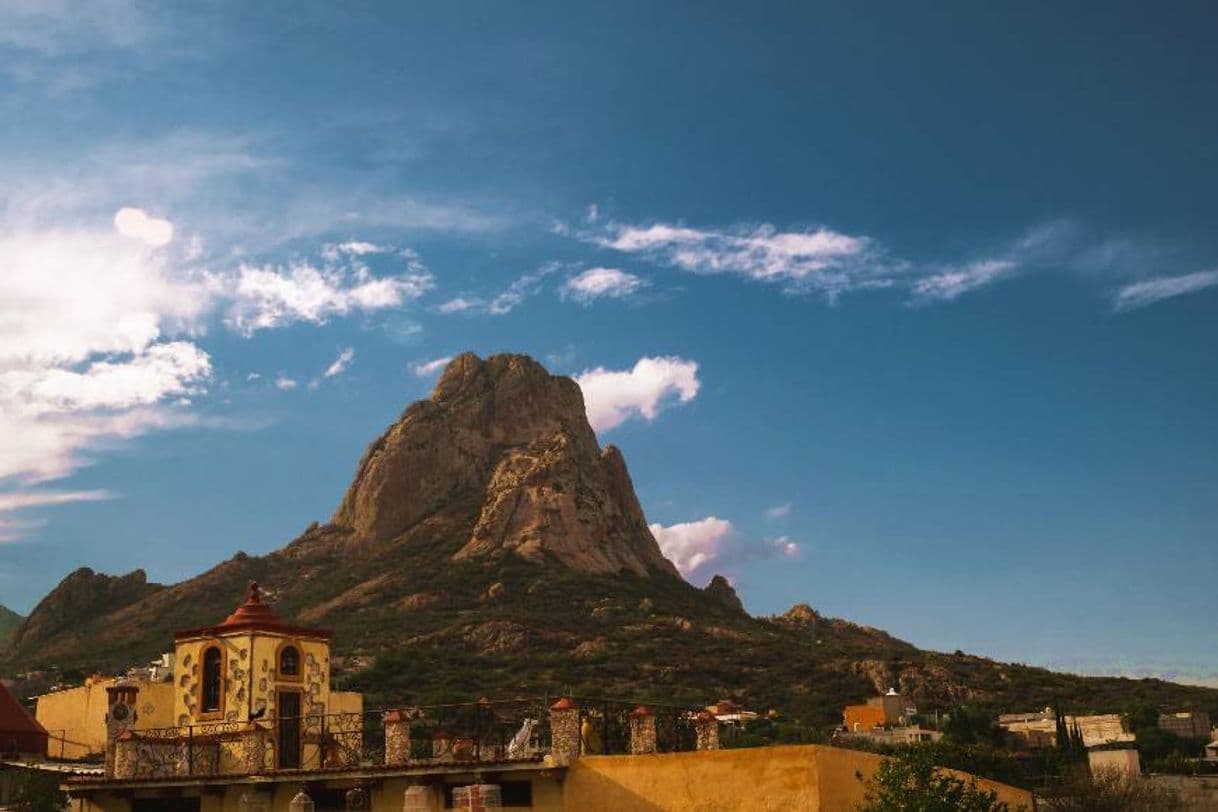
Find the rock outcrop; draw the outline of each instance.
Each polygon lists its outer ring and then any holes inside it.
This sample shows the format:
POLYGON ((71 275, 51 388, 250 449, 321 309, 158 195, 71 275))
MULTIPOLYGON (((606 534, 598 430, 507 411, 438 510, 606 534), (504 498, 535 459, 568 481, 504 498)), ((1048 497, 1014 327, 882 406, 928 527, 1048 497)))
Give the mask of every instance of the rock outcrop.
POLYGON ((715 574, 703 590, 706 595, 722 605, 734 611, 744 613, 744 607, 735 590, 730 583, 724 576, 715 574))
POLYGON ((331 521, 334 526, 350 528, 358 539, 374 543, 390 541, 427 520, 446 526, 463 526, 473 505, 477 512, 467 539, 453 557, 458 560, 508 552, 538 563, 551 558, 571 568, 588 573, 611 573, 627 570, 640 575, 677 572, 664 557, 646 523, 620 452, 612 446, 601 449, 587 419, 581 390, 572 379, 552 375, 526 355, 497 355, 484 360, 466 353, 449 363, 429 399, 415 403, 366 451, 353 481, 331 521))

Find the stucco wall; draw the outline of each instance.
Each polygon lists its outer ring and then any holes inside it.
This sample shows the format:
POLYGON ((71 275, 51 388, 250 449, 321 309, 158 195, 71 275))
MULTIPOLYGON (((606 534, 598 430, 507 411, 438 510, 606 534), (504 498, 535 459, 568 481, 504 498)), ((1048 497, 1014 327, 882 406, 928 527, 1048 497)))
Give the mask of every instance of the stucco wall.
MULTIPOLYGON (((533 810, 540 812, 780 812, 843 812, 856 808, 864 798, 864 782, 881 762, 881 757, 858 751, 810 745, 636 756, 587 756, 572 764, 560 785, 556 771, 544 771, 533 774, 533 810)), ((386 779, 375 788, 372 799, 375 812, 400 812, 410 779, 386 779)), ((248 784, 231 784, 218 793, 202 796, 201 812, 239 812, 241 796, 250 789, 248 784)), ((1013 810, 1033 808, 1029 792, 980 779, 977 784, 995 791, 1013 810)), ((285 812, 298 787, 293 781, 266 787, 273 795, 272 812, 285 812)), ((130 812, 129 802, 116 796, 99 799, 87 812, 130 812)), ((441 810, 439 792, 431 793, 432 809, 441 810)), ((186 788, 182 795, 199 797, 199 788, 186 788)))
MULTIPOLYGON (((178 641, 175 651, 176 656, 174 717, 178 725, 197 724, 201 717, 198 706, 201 675, 201 658, 205 649, 213 645, 220 645, 225 654, 224 667, 225 680, 223 710, 219 718, 225 721, 245 721, 252 710, 266 706, 265 718, 275 718, 277 692, 281 690, 301 691, 302 695, 302 714, 328 713, 330 698, 330 662, 328 642, 258 632, 229 634, 208 638, 198 638, 178 641), (297 680, 277 674, 277 656, 280 648, 285 642, 297 646, 301 653, 301 675, 297 680)), ((216 721, 207 716, 204 721, 216 721)))
MULTIPOLYGON (((864 784, 882 760, 878 755, 844 749, 809 745, 638 756, 598 756, 582 758, 571 767, 564 785, 565 809, 586 812, 764 812, 794 809, 831 812, 853 809, 864 800, 864 784)), ((1021 806, 1032 809, 1031 795, 1025 791, 980 779, 978 784, 996 792, 1015 809, 1021 806)))
MULTIPOLYGON (((40 696, 37 701, 36 718, 49 732, 48 755, 75 760, 104 753, 106 733, 105 722, 108 700, 106 688, 117 681, 112 678, 90 678, 85 685, 40 696)), ((174 685, 170 683, 138 682, 136 730, 173 726, 174 685)))

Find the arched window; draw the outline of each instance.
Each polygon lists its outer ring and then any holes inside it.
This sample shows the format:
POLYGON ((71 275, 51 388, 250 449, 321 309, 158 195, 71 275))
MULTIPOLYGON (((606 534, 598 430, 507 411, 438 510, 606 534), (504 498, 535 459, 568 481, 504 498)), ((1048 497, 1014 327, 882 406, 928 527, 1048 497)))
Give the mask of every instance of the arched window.
POLYGON ((279 675, 291 677, 299 676, 300 672, 300 657, 299 650, 293 646, 286 646, 280 651, 279 675))
POLYGON ((213 646, 205 650, 202 660, 201 712, 206 713, 219 712, 221 708, 222 694, 222 653, 219 647, 213 646))

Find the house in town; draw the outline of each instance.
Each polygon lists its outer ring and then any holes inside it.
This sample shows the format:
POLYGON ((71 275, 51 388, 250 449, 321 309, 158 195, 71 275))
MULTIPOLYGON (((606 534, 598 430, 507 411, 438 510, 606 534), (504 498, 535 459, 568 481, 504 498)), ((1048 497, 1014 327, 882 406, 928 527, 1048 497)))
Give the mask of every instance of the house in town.
MULTIPOLYGON (((362 810, 521 809, 590 812, 642 809, 665 812, 696 808, 837 810, 855 807, 863 798, 864 782, 882 761, 874 754, 814 745, 721 749, 721 721, 706 708, 640 705, 602 700, 485 699, 454 705, 364 710, 361 696, 334 690, 329 681, 330 637, 323 631, 298 627, 278 618, 253 585, 244 604, 218 625, 178 632, 175 637, 173 725, 159 729, 138 726, 141 684, 133 680, 107 685, 105 768, 99 775, 74 776, 63 783, 73 812, 293 812, 297 810, 362 810)), ((1014 806, 1032 804, 1028 792, 980 780, 1014 806)))

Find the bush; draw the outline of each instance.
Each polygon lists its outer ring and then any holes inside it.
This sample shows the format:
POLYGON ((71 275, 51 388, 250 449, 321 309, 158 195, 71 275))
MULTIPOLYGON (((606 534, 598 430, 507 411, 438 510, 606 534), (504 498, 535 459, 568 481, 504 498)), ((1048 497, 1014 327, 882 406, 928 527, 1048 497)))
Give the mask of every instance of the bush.
POLYGON ((1138 775, 1110 768, 1091 772, 1084 769, 1076 770, 1065 780, 1041 794, 1044 808, 1058 812, 1175 812, 1185 808, 1178 794, 1170 789, 1152 784, 1138 775))

